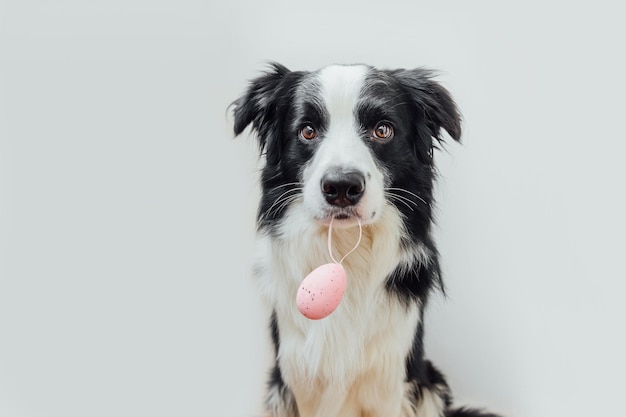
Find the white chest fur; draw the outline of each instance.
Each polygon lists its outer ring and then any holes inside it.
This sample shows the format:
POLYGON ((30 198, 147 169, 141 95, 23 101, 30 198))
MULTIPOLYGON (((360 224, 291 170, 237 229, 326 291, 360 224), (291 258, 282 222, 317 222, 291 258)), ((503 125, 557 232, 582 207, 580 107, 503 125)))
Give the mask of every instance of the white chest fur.
MULTIPOLYGON (((418 306, 407 307, 384 289, 386 279, 397 266, 406 263, 406 255, 399 249, 403 223, 398 212, 388 205, 378 223, 364 227, 361 245, 343 262, 348 278, 346 293, 337 310, 325 319, 314 321, 303 317, 297 309, 295 301, 297 290, 303 278, 316 267, 330 261, 327 246, 327 229, 304 219, 306 213, 298 204, 294 204, 285 217, 278 238, 263 234, 259 235, 256 269, 263 294, 276 314, 280 337, 278 359, 283 379, 293 390, 303 416, 307 415, 303 408, 316 410, 313 415, 349 415, 360 412, 347 403, 352 402, 360 406, 381 396, 404 395, 403 388, 397 386, 404 381, 405 363, 420 316, 418 306), (333 389, 332 409, 325 409, 323 392, 329 387, 333 389), (343 401, 337 401, 336 395, 344 395, 343 401), (390 393, 379 387, 387 387, 390 393)), ((333 248, 336 259, 348 252, 358 239, 358 226, 347 229, 334 229, 333 248)))

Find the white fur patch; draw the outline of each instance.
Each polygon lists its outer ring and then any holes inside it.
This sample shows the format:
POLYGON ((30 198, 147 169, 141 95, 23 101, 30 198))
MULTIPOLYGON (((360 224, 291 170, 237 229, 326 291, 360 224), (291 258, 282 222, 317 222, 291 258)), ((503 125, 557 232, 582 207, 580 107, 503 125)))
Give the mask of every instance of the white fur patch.
MULTIPOLYGON (((387 205, 376 224, 364 227, 362 243, 344 262, 348 278, 348 287, 342 302, 335 312, 323 320, 313 321, 302 316, 295 305, 296 293, 302 279, 317 266, 331 261, 327 251, 327 228, 311 222, 309 214, 300 203, 294 203, 289 209, 280 227, 278 238, 263 234, 258 237, 257 269, 263 295, 276 312, 280 335, 279 363, 283 378, 293 391, 302 417, 322 417, 399 416, 405 393, 405 363, 420 318, 417 304, 408 308, 384 289, 385 279, 408 256, 399 249, 403 222, 395 207, 387 205), (368 262, 375 257, 377 262, 368 262), (361 414, 369 410, 372 414, 361 414)), ((347 253, 358 238, 358 227, 334 230, 333 249, 339 254, 347 253)))
POLYGON ((363 142, 363 133, 357 119, 355 110, 365 84, 368 68, 364 66, 331 66, 320 71, 316 80, 321 90, 321 103, 330 117, 329 125, 312 160, 303 170, 304 196, 304 204, 314 218, 319 219, 325 218, 328 206, 320 191, 321 178, 329 171, 336 169, 347 171, 357 171, 363 174, 366 180, 365 192, 356 207, 357 214, 365 224, 375 222, 380 215, 384 204, 384 175, 377 166, 369 147, 363 142))

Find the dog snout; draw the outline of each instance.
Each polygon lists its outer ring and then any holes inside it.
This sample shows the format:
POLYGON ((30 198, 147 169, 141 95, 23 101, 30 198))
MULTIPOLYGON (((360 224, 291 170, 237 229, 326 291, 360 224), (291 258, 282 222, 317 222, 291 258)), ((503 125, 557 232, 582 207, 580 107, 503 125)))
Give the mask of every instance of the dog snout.
POLYGON ((321 191, 326 201, 333 206, 344 207, 355 205, 358 203, 365 190, 365 178, 362 173, 355 171, 332 171, 323 176, 321 183, 321 191))

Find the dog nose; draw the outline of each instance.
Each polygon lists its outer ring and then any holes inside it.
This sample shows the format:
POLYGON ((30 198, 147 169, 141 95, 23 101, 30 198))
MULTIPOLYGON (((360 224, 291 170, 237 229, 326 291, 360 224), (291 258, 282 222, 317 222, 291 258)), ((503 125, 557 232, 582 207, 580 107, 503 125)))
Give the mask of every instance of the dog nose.
POLYGON ((365 190, 365 180, 364 175, 359 172, 353 171, 331 171, 322 177, 321 186, 321 190, 324 197, 329 204, 340 207, 345 207, 357 204, 365 190))

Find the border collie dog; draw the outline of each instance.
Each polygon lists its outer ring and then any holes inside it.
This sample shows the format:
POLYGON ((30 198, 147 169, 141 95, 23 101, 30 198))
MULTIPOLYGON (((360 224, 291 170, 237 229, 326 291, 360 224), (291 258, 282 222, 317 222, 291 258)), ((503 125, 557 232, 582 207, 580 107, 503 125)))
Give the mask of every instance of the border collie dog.
POLYGON ((277 358, 270 377, 266 401, 267 411, 271 417, 495 417, 475 410, 451 409, 451 393, 442 374, 425 357, 423 349, 423 314, 430 292, 443 287, 436 247, 431 236, 434 170, 433 151, 442 139, 442 128, 455 141, 461 138, 460 114, 448 91, 434 81, 429 70, 380 70, 366 65, 333 65, 314 72, 295 72, 274 63, 268 71, 251 82, 246 92, 234 103, 234 132, 239 135, 251 124, 265 159, 261 178, 262 194, 258 215, 258 237, 254 271, 262 293, 272 310, 270 328, 277 358), (347 275, 347 287, 342 302, 330 316, 320 320, 309 320, 298 311, 295 300, 302 279, 318 266, 330 262, 327 238, 333 220, 332 249, 336 254, 347 254, 359 239, 359 221, 363 225, 360 245, 343 262, 347 275))

